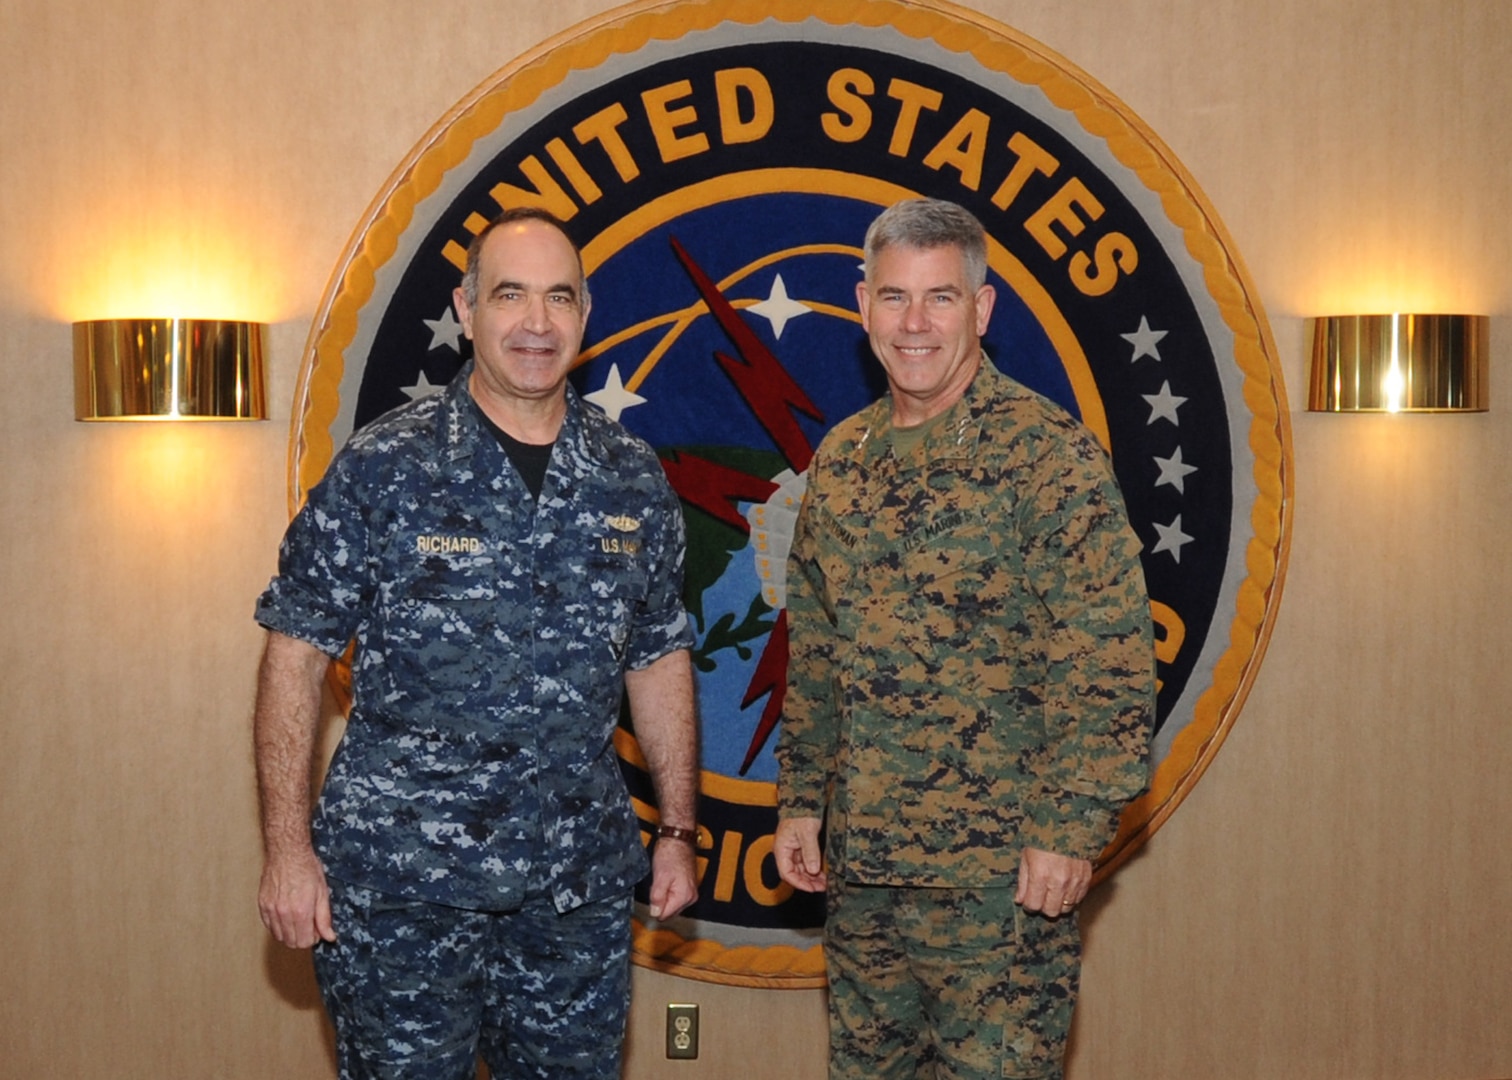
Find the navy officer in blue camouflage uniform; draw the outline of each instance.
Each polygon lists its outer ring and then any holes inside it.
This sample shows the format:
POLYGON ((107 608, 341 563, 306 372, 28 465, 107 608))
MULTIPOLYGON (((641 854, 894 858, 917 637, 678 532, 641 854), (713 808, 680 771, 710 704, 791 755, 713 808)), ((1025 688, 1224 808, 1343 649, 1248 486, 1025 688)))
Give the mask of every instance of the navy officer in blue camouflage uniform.
POLYGON ((534 210, 507 211, 474 240, 455 303, 475 355, 445 391, 398 408, 354 434, 286 531, 276 576, 258 603, 257 618, 268 630, 254 721, 265 852, 258 907, 274 938, 291 948, 315 947, 316 974, 336 1030, 340 1077, 472 1080, 480 1054, 494 1077, 618 1078, 628 1000, 631 891, 648 863, 611 741, 624 695, 656 788, 662 820, 651 858, 650 915, 668 920, 695 899, 696 746, 688 619, 681 600, 684 537, 679 505, 651 448, 581 400, 565 381, 579 350, 590 305, 580 255, 555 218, 534 210), (309 794, 322 684, 330 663, 355 639, 352 710, 313 815, 309 794))

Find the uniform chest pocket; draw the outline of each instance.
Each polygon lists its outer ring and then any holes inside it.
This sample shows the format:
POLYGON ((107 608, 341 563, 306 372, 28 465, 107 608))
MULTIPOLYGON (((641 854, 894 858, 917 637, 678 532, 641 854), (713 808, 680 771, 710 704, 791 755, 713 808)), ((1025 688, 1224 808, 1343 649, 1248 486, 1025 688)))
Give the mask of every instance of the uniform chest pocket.
POLYGON ((583 636, 609 643, 617 657, 622 656, 632 629, 635 615, 647 601, 648 579, 645 569, 631 558, 606 556, 588 560, 586 567, 589 601, 581 611, 583 636))
POLYGON ((969 635, 985 616, 1002 610, 1014 591, 1012 538, 1004 535, 979 513, 948 511, 931 520, 919 533, 920 541, 909 549, 902 562, 902 581, 912 608, 950 636, 969 635))
POLYGON ((390 703, 408 702, 418 706, 431 705, 443 710, 457 707, 485 689, 497 654, 496 637, 501 596, 490 566, 472 565, 466 567, 432 566, 416 577, 396 583, 383 609, 380 643, 390 703))

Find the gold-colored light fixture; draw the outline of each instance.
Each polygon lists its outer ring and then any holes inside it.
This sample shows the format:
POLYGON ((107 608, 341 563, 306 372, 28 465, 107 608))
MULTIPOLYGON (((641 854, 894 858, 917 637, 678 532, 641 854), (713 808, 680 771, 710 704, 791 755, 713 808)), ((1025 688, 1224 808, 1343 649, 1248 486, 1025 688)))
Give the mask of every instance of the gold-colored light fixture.
POLYGON ((1312 349, 1308 410, 1329 412, 1480 412, 1489 408, 1489 317, 1467 315, 1392 314, 1359 316, 1333 316, 1312 320, 1312 349))
POLYGON ((264 384, 262 323, 193 319, 113 319, 74 323, 75 404, 77 420, 259 420, 267 418, 264 384))

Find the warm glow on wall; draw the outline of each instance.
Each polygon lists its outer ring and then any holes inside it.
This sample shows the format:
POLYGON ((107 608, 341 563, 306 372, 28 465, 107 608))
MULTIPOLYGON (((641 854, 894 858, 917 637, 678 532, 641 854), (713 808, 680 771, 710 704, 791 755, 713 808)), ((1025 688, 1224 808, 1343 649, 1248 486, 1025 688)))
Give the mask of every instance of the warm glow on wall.
POLYGON ((38 269, 53 280, 45 298, 53 317, 66 322, 106 319, 195 318, 270 323, 295 315, 297 302, 286 282, 288 265, 298 256, 280 241, 277 223, 268 221, 266 208, 251 209, 234 205, 224 192, 199 193, 186 203, 159 193, 133 193, 131 200, 117 196, 107 205, 59 226, 58 256, 38 269))
POLYGON ((91 430, 90 443, 100 452, 94 457, 88 482, 93 492, 92 503, 122 531, 116 540, 133 544, 160 544, 163 529, 182 528, 186 523, 222 521, 236 503, 226 477, 240 474, 249 443, 230 427, 168 424, 111 425, 91 430))
POLYGON ((1462 283, 1433 278, 1430 271, 1422 266, 1387 268, 1379 266, 1351 265, 1349 269, 1350 281, 1321 282, 1316 293, 1296 305, 1295 311, 1396 312, 1428 312, 1484 309, 1493 296, 1462 283))
POLYGON ((1319 204, 1293 207, 1298 216, 1284 227, 1292 241, 1284 249, 1284 263, 1273 264, 1270 285, 1275 297, 1266 301, 1272 310, 1306 314, 1318 312, 1439 312, 1496 310, 1502 297, 1496 278, 1486 273, 1485 263, 1468 255, 1463 217, 1453 201, 1412 198, 1404 192, 1368 194, 1347 187, 1320 198, 1319 204))

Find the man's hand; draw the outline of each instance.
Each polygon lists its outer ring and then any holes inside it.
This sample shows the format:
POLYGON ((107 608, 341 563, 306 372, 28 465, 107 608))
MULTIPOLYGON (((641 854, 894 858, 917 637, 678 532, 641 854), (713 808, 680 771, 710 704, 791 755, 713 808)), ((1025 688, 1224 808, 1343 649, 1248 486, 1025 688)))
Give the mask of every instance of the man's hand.
POLYGON ((797 889, 808 892, 823 892, 827 886, 819 842, 822 820, 818 817, 792 817, 779 819, 774 838, 774 854, 780 878, 797 889))
POLYGON ((259 891, 259 910, 263 923, 279 943, 292 948, 309 948, 318 940, 335 941, 327 882, 322 867, 312 850, 303 855, 290 857, 270 857, 265 860, 259 891))
POLYGON ((1021 857, 1015 901, 1028 911, 1055 918, 1068 913, 1085 897, 1092 880, 1092 862, 1033 848, 1025 848, 1021 857))
POLYGON ((652 918, 664 921, 677 916, 697 899, 696 861, 693 845, 685 841, 669 838, 659 838, 655 843, 652 856, 652 881, 649 898, 649 912, 652 918))

